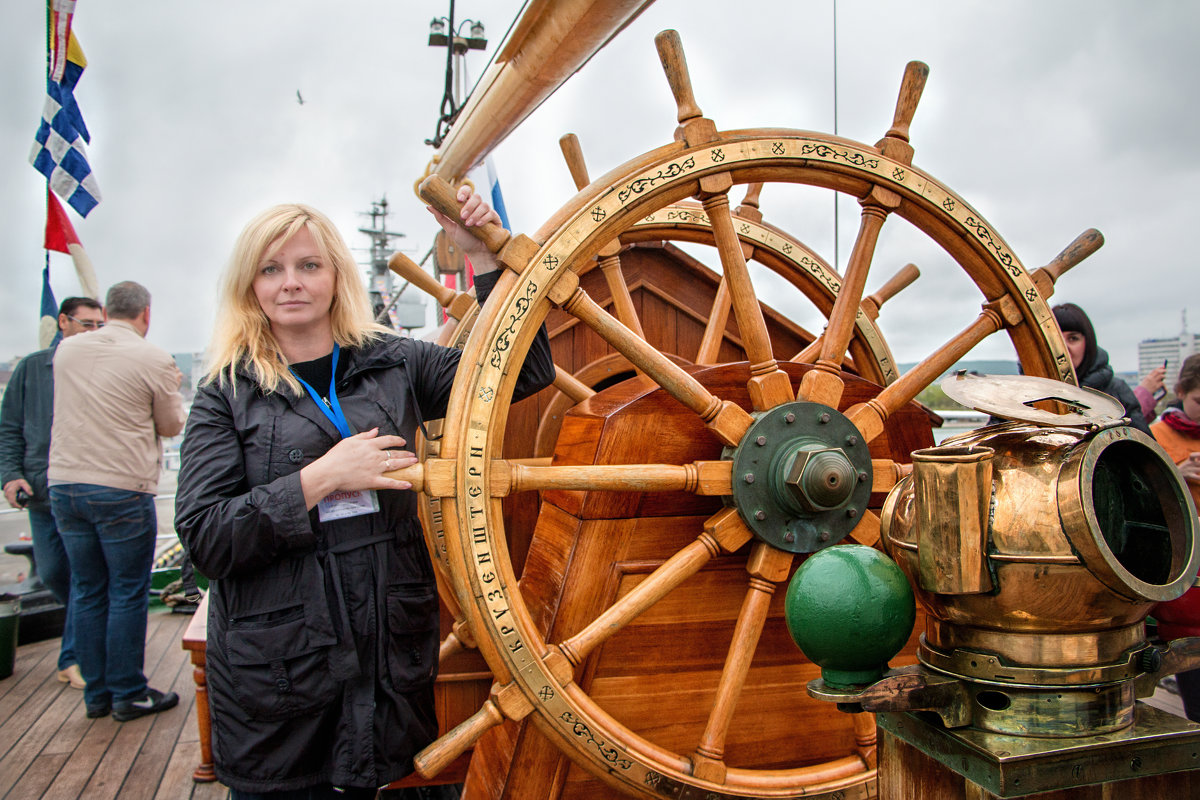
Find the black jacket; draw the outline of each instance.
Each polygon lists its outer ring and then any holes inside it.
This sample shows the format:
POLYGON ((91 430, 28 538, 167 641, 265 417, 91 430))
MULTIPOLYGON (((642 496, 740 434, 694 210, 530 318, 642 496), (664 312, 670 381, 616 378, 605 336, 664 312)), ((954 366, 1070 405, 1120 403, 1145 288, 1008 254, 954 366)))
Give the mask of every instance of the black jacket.
POLYGON ((17 364, 6 388, 0 408, 0 486, 16 479, 26 479, 33 491, 28 507, 50 511, 46 479, 53 406, 53 384, 52 361, 57 345, 28 355, 17 364))
MULTIPOLYGON (((208 383, 196 395, 182 443, 175 525, 198 570, 212 579, 206 656, 216 772, 223 783, 251 793, 291 789, 327 782, 341 786, 378 787, 412 772, 412 756, 437 736, 433 691, 438 649, 438 604, 432 567, 416 516, 416 495, 409 491, 380 491, 378 513, 323 523, 305 508, 298 471, 337 443, 340 434, 309 397, 288 391, 262 394, 249 371, 239 371, 235 386, 208 383)), ((414 396, 424 420, 443 416, 461 351, 410 339, 389 338, 363 349, 342 351, 350 363, 336 390, 343 410, 354 430, 378 429, 413 441, 417 424, 414 396)), ((554 374, 544 327, 522 366, 515 397, 524 397, 548 385, 554 374)))
POLYGON ((1125 410, 1125 416, 1129 418, 1132 426, 1151 436, 1149 427, 1142 412, 1140 403, 1133 391, 1122 379, 1116 377, 1109 363, 1109 356, 1104 349, 1097 347, 1095 356, 1092 363, 1085 371, 1077 375, 1080 385, 1089 388, 1097 390, 1112 397, 1122 404, 1125 410))

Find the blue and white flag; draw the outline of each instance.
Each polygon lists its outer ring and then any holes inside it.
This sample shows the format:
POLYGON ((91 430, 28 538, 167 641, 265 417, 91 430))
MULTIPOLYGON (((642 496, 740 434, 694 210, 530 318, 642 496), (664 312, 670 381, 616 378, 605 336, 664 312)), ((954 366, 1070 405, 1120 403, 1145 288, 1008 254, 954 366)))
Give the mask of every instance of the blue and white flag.
POLYGON ((476 192, 484 197, 501 218, 501 223, 504 228, 511 230, 510 223, 493 161, 490 155, 485 158, 483 164, 478 165, 468 172, 468 178, 476 188, 476 192))
POLYGON ((43 285, 41 299, 41 308, 38 341, 39 349, 44 349, 51 346, 61 339, 61 332, 57 324, 58 316, 58 306, 51 287, 49 277, 49 267, 48 262, 43 271, 43 285))
POLYGON ((511 230, 505 204, 492 159, 489 155, 485 160, 487 178, 490 190, 490 201, 492 206, 497 212, 501 219, 502 225, 505 229, 511 230))
POLYGON ((85 144, 90 142, 90 136, 73 95, 73 90, 87 63, 73 33, 69 37, 68 52, 62 82, 47 78, 47 96, 41 121, 30 156, 30 163, 48 179, 50 187, 82 216, 86 217, 102 198, 87 158, 85 144))

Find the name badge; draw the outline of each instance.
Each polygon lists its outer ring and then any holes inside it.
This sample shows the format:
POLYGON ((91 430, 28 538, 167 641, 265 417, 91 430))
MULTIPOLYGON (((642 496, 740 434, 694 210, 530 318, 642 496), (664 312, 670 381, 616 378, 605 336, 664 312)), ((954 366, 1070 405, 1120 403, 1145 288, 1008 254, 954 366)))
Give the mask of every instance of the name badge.
POLYGON ((379 503, 377 494, 374 490, 337 491, 322 499, 318 504, 319 520, 324 522, 379 512, 379 503))

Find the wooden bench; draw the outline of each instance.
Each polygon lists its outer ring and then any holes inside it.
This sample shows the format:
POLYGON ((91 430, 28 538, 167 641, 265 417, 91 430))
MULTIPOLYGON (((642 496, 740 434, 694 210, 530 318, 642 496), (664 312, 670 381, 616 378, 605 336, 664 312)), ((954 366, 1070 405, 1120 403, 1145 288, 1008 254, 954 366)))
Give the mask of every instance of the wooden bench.
MULTIPOLYGON (((475 713, 487 698, 493 677, 476 651, 460 652, 440 664, 435 687, 435 701, 439 723, 439 734, 443 734, 475 713)), ((216 780, 212 751, 211 719, 207 693, 206 660, 208 597, 206 593, 183 634, 181 647, 189 652, 196 689, 197 724, 199 731, 201 761, 192 774, 194 782, 211 782, 216 780)), ((415 773, 386 787, 393 788, 460 783, 464 780, 472 751, 467 751, 433 779, 425 779, 415 773)), ((447 613, 443 607, 443 626, 447 627, 447 613)))

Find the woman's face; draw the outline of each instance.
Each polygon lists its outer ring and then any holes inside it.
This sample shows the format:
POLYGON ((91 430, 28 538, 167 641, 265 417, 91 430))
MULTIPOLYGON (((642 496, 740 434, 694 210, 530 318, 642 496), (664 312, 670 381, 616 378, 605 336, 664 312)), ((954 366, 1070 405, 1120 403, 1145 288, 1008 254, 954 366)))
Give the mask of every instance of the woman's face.
POLYGON ((1200 422, 1200 386, 1186 393, 1181 396, 1182 406, 1182 410, 1188 418, 1195 422, 1200 422))
POLYGON ((299 332, 317 325, 328 324, 335 283, 335 268, 326 262, 307 228, 301 228, 292 238, 282 243, 275 242, 268 248, 267 255, 258 266, 252 287, 261 308, 271 323, 272 330, 290 329, 299 332))
POLYGON ((1067 349, 1072 361, 1073 368, 1077 370, 1080 368, 1086 349, 1086 337, 1081 333, 1072 331, 1064 333, 1064 338, 1067 349))

